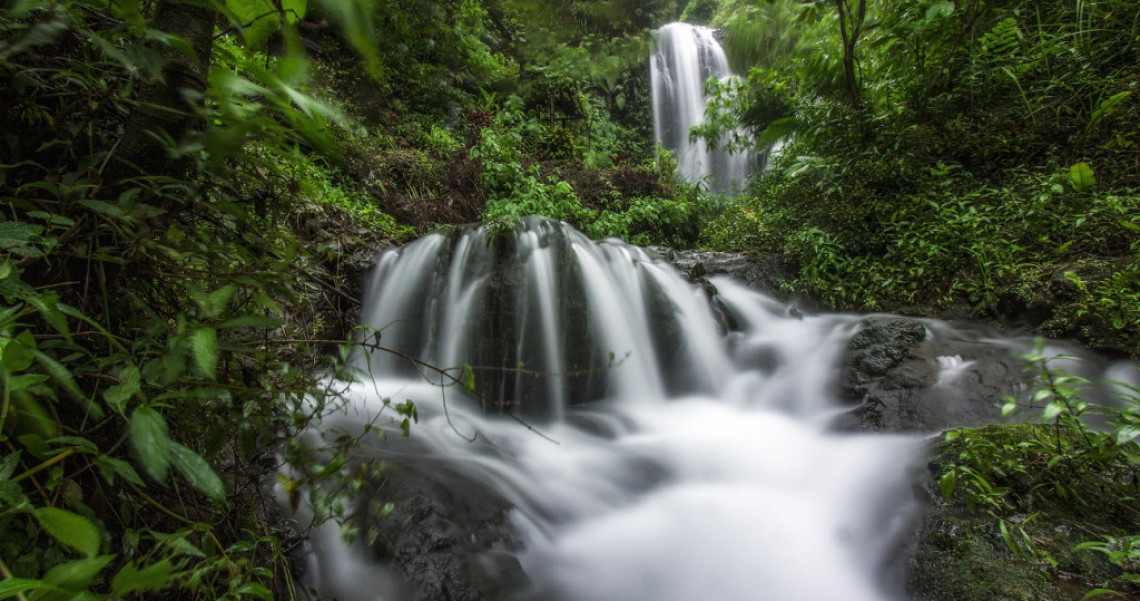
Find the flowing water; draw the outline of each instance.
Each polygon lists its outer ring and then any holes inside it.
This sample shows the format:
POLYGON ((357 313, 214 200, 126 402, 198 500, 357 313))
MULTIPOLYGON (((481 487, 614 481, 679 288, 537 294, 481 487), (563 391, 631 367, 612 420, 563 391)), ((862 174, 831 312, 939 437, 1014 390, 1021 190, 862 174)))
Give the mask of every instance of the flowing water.
POLYGON ((732 192, 740 188, 756 164, 756 158, 749 152, 730 153, 720 149, 712 150, 704 140, 691 140, 689 134, 691 127, 704 123, 707 98, 704 92, 705 82, 711 78, 722 81, 732 77, 724 51, 710 28, 681 23, 671 23, 656 31, 657 50, 651 60, 651 78, 654 112, 655 141, 675 155, 679 175, 693 182, 707 178, 711 189, 722 192, 732 192))
MULTIPOLYGON (((381 559, 362 536, 345 544, 335 525, 313 531, 306 579, 318 592, 348 601, 409 601, 426 598, 579 601, 822 601, 889 601, 901 599, 901 560, 918 511, 911 469, 924 460, 924 440, 917 436, 836 434, 827 426, 844 409, 835 390, 847 341, 864 325, 860 315, 807 315, 720 276, 708 286, 693 285, 668 264, 619 241, 594 242, 562 223, 530 217, 516 226, 467 227, 436 233, 382 255, 371 275, 363 318, 388 349, 354 359, 366 378, 346 391, 347 407, 301 435, 308 444, 382 430, 387 439, 360 445, 359 465, 386 463, 440 487, 411 495, 421 512, 393 512, 389 534, 436 523, 425 540, 381 559), (445 546, 473 549, 469 563, 484 576, 520 564, 528 581, 505 594, 465 596, 447 588, 428 597, 407 569, 434 570, 429 556, 445 546), (475 510, 492 496, 508 515, 500 538, 462 529, 464 516, 442 515, 424 497, 436 494, 475 510), (421 417, 404 438, 392 406, 412 400, 421 417), (403 553, 403 568, 391 563, 403 553)), ((928 340, 958 339, 1024 350, 1024 341, 988 339, 938 321, 925 321, 928 340)), ((971 363, 953 355, 929 358, 939 387, 952 386, 971 363)), ((388 501, 389 481, 348 499, 362 511, 388 501)))
MULTIPOLYGON (((388 440, 369 452, 396 463, 417 463, 481 482, 510 503, 511 545, 531 583, 517 598, 572 601, 811 600, 879 601, 898 597, 888 573, 916 509, 906 468, 920 456, 920 441, 914 437, 830 434, 826 424, 839 408, 833 388, 845 340, 860 327, 855 315, 801 315, 728 279, 714 278, 715 298, 642 250, 616 241, 594 242, 562 223, 533 219, 516 231, 484 227, 435 234, 383 254, 372 273, 364 318, 393 352, 377 352, 358 361, 373 377, 349 390, 350 408, 320 426, 359 432, 365 423, 389 429, 388 440), (414 401, 421 417, 406 440, 389 418, 383 399, 414 401), (474 386, 439 386, 439 373, 418 369, 398 352, 440 367, 471 365, 451 372, 463 383, 472 374, 474 386)), ((369 556, 361 542, 346 546, 332 527, 314 533, 309 578, 315 589, 346 601, 414 599, 391 568, 369 556)))

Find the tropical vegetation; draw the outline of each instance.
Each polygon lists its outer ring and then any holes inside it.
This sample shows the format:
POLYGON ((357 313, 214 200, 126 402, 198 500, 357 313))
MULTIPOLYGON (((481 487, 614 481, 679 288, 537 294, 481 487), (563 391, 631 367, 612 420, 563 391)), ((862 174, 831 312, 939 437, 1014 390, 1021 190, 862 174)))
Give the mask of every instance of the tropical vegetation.
MULTIPOLYGON (((1140 354, 1140 6, 1133 0, 1024 1, 594 0, 5 0, 0 15, 0 376, 0 599, 297 599, 289 553, 302 536, 276 516, 265 479, 283 459, 299 468, 276 484, 294 502, 309 478, 338 478, 349 491, 369 475, 350 470, 334 449, 318 461, 283 441, 340 400, 337 387, 352 337, 362 264, 382 247, 449 224, 540 214, 569 221, 593 237, 617 236, 635 243, 784 254, 799 266, 785 290, 841 309, 890 309, 1008 319, 1134 357, 1140 354), (653 144, 646 63, 653 28, 679 17, 720 27, 741 82, 715 85, 708 123, 693 133, 719 144, 771 154, 770 165, 739 198, 718 198, 698 182, 677 181, 672 158, 653 144)), ((1087 455, 1134 463, 1134 457, 1079 427, 1079 407, 1066 400, 1050 422, 1080 434, 1073 439, 1033 431, 1027 470, 1058 440, 1061 469, 1087 455)), ((955 461, 947 492, 1003 511, 1012 507, 984 470, 1005 461, 978 451, 979 462, 955 461)), ((1094 550, 1135 562, 1133 537, 1089 545, 1094 550)), ((344 512, 335 496, 313 501, 324 518, 344 512)), ((414 406, 389 407, 406 425, 415 418, 414 406)))

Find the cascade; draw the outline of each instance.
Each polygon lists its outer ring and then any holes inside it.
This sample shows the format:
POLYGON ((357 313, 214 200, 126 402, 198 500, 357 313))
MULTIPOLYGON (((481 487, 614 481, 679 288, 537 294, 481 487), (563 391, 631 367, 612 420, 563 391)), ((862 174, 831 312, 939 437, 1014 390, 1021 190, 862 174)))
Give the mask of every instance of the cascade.
MULTIPOLYGON (((361 535, 346 543, 335 525, 320 526, 311 534, 307 585, 345 601, 396 601, 489 599, 579 601, 803 600, 890 601, 902 598, 898 562, 917 509, 908 469, 923 460, 923 439, 912 435, 835 434, 829 426, 843 409, 835 388, 846 343, 863 327, 860 315, 806 315, 720 275, 702 287, 686 281, 670 264, 614 239, 595 243, 563 223, 528 217, 516 227, 484 226, 437 232, 381 255, 370 277, 363 318, 387 348, 353 358, 365 378, 345 391, 346 406, 300 435, 310 447, 359 436, 351 471, 385 463, 382 479, 347 500, 361 535), (391 405, 413 401, 420 417, 405 438, 391 405), (408 357, 451 371, 459 385, 408 357)), ((949 387, 964 367, 960 356, 930 360, 940 387, 949 387)), ((972 334, 926 320, 927 335, 961 339, 972 334)), ((312 515, 302 503, 296 518, 303 524, 312 515)))
POLYGON ((724 51, 710 28, 677 22, 666 25, 656 32, 657 49, 651 60, 651 80, 656 142, 674 153, 679 175, 691 181, 698 181, 708 176, 711 189, 722 192, 733 192, 743 185, 756 162, 748 152, 730 153, 721 149, 711 150, 704 140, 690 140, 689 133, 692 127, 703 123, 707 101, 704 91, 705 82, 710 78, 721 80, 732 77, 724 51))

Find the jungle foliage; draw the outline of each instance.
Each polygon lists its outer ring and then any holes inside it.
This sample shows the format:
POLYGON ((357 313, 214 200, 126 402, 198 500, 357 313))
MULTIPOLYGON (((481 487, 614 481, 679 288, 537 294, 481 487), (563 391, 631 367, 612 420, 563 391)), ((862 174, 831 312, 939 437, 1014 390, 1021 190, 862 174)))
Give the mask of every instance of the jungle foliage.
POLYGON ((1035 383, 1023 396, 1008 398, 1002 413, 1028 423, 948 431, 934 461, 940 468, 937 487, 946 506, 933 512, 945 521, 925 538, 917 556, 922 568, 912 584, 925 599, 953 599, 988 593, 1008 599, 1028 595, 1045 598, 1132 598, 1140 591, 1140 540, 1135 527, 1140 506, 1136 475, 1140 452, 1135 439, 1140 430, 1140 390, 1121 382, 1115 385, 1112 396, 1093 403, 1090 397, 1096 389, 1092 382, 1063 371, 1071 357, 1048 355, 1041 349, 1028 356, 1035 383), (968 568, 976 577, 954 578, 968 568), (1010 563, 1035 569, 1010 569, 1010 563))
POLYGON ((833 307, 876 310, 918 305, 937 311, 964 306, 963 315, 987 318, 1005 315, 1054 336, 1077 336, 1095 345, 1135 355, 1140 352, 1140 217, 1140 101, 1136 90, 1140 61, 1140 5, 1131 0, 1024 2, 1015 1, 823 2, 777 0, 755 3, 721 2, 714 17, 726 28, 729 54, 748 78, 741 84, 718 87, 710 122, 697 133, 716 139, 741 124, 749 134, 722 144, 781 144, 771 168, 756 180, 751 191, 702 233, 704 242, 713 248, 786 252, 800 263, 803 272, 788 291, 818 296, 833 307))
MULTIPOLYGON (((342 461, 353 442, 333 439, 317 458, 298 445, 278 444, 340 401, 336 386, 348 348, 359 277, 349 261, 442 224, 538 213, 570 219, 594 235, 692 246, 710 203, 674 180, 668 157, 658 158, 650 142, 643 56, 650 26, 678 9, 670 3, 443 0, 208 0, 204 2, 116 0, 6 1, 0 14, 0 190, 4 205, 0 225, 0 597, 25 600, 157 598, 220 599, 297 599, 288 553, 302 535, 278 520, 264 480, 284 459, 294 468, 277 483, 294 504, 308 490, 318 519, 344 517, 338 495, 304 485, 308 478, 335 478, 341 490, 357 489, 373 473, 342 461), (574 27, 555 27, 549 15, 571 18, 574 27), (316 381, 316 367, 335 378, 316 381)), ((415 418, 415 406, 393 402, 389 414, 406 429, 415 418)))

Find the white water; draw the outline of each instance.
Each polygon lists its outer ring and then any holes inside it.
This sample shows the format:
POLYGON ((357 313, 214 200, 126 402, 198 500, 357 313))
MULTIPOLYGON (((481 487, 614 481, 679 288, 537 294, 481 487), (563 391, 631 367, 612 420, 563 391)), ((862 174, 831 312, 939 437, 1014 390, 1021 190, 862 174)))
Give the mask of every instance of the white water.
MULTIPOLYGON (((844 341, 858 329, 858 315, 791 316, 788 307, 724 279, 715 279, 719 303, 641 250, 615 241, 595 243, 565 225, 533 219, 509 251, 485 230, 433 235, 384 255, 377 264, 367 297, 366 323, 382 330, 382 343, 444 367, 486 361, 488 303, 501 302, 508 318, 495 326, 519 334, 505 346, 507 363, 545 372, 597 368, 586 380, 479 371, 481 382, 511 385, 527 399, 501 398, 544 434, 540 436, 508 418, 483 415, 477 408, 489 402, 426 382, 395 355, 378 352, 369 361, 376 379, 353 387, 348 412, 327 418, 321 427, 359 431, 362 424, 376 422, 393 432, 376 453, 390 461, 448 465, 493 487, 514 506, 509 520, 523 546, 516 553, 533 585, 521 598, 566 601, 798 601, 883 601, 900 597, 888 572, 916 509, 906 468, 921 456, 919 440, 898 436, 842 436, 828 433, 825 425, 838 406, 831 391, 844 341), (382 398, 415 400, 422 417, 406 440, 386 420, 382 398), (503 285, 504 272, 518 277, 503 285)), ((335 528, 324 527, 314 534, 308 579, 318 591, 349 601, 403 601, 409 594, 393 571, 339 540, 335 528)))
POLYGON ((656 32, 657 50, 651 61, 651 81, 654 111, 654 127, 656 141, 675 155, 679 175, 691 181, 707 179, 711 189, 722 192, 736 192, 743 186, 755 163, 755 158, 748 152, 729 153, 721 149, 711 150, 703 139, 691 140, 689 134, 692 127, 704 123, 707 98, 704 93, 705 82, 711 77, 722 81, 734 76, 730 73, 726 56, 712 29, 678 22, 666 25, 656 32))

